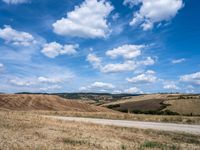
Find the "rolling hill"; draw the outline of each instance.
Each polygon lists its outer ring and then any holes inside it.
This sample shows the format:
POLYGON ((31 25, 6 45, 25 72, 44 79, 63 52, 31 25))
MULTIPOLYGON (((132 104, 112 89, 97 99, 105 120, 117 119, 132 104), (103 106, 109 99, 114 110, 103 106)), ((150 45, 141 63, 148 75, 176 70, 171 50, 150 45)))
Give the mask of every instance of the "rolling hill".
POLYGON ((169 115, 179 115, 177 114, 184 115, 200 115, 200 95, 178 94, 149 94, 151 95, 146 95, 134 96, 129 99, 116 101, 102 105, 102 106, 116 110, 124 112, 140 113, 145 114, 156 114, 160 115, 164 114, 169 115))
POLYGON ((35 95, 29 94, 0 94, 0 110, 19 110, 24 111, 39 110, 58 111, 72 111, 91 112, 109 112, 113 111, 109 109, 103 107, 90 105, 86 103, 79 101, 65 99, 58 96, 52 95, 45 95, 39 94, 41 95, 33 94, 35 95))

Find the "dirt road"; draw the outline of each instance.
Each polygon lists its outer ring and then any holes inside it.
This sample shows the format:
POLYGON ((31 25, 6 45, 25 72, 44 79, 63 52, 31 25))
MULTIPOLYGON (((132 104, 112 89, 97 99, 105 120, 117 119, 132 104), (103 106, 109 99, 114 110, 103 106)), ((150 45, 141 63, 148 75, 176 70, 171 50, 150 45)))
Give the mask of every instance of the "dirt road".
POLYGON ((106 119, 90 118, 72 117, 67 117, 53 116, 49 116, 52 118, 62 120, 71 121, 75 121, 91 123, 105 125, 110 125, 124 127, 129 127, 145 129, 149 129, 165 131, 180 132, 192 134, 195 134, 200 135, 200 125, 179 124, 169 123, 163 123, 149 122, 135 121, 117 120, 106 119))

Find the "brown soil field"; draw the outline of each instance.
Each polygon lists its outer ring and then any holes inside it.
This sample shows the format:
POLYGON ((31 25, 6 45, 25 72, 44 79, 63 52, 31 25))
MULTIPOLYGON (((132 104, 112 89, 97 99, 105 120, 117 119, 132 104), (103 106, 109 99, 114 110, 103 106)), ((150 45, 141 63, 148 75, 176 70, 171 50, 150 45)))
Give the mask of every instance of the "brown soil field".
POLYGON ((48 150, 59 149, 82 150, 86 150, 90 149, 97 150, 114 150, 112 149, 121 150, 141 150, 152 149, 157 150, 161 149, 166 150, 181 150, 183 149, 198 150, 200 146, 200 136, 196 135, 185 134, 179 133, 169 132, 165 132, 150 130, 109 126, 98 125, 87 123, 64 121, 56 120, 43 117, 41 115, 37 115, 29 112, 20 112, 0 111, 0 149, 5 150, 3 149, 11 150, 15 149, 22 150, 48 150))
POLYGON ((149 99, 151 100, 137 101, 133 103, 134 102, 121 103, 119 108, 118 106, 116 109, 117 110, 126 110, 128 109, 130 111, 137 110, 144 111, 153 110, 151 111, 156 111, 162 108, 162 107, 161 103, 165 100, 159 99, 151 99, 153 100, 149 99))
POLYGON ((58 96, 50 95, 43 95, 19 94, 0 94, 0 110, 14 110, 25 111, 38 110, 65 111, 72 111, 91 112, 112 112, 112 110, 102 107, 98 106, 90 105, 86 103, 80 101, 74 100, 69 100, 62 98, 58 96))

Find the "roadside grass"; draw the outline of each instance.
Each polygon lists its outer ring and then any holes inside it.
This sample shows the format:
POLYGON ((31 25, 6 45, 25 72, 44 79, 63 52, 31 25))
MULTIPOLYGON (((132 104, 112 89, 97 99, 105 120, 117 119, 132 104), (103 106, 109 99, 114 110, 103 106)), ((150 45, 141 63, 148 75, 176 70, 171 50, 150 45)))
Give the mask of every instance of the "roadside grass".
POLYGON ((70 121, 55 120, 49 118, 43 117, 39 114, 32 112, 12 112, 0 111, 0 149, 18 149, 22 150, 31 149, 35 150, 68 149, 79 149, 83 150, 94 149, 110 150, 117 149, 121 150, 158 149, 170 150, 173 149, 198 149, 200 146, 200 135, 183 134, 179 133, 167 132, 130 128, 110 126, 97 125, 88 123, 82 123, 70 121))
POLYGON ((188 116, 172 115, 174 116, 168 115, 153 115, 135 114, 127 113, 113 112, 115 113, 107 112, 79 112, 61 111, 39 111, 35 112, 31 112, 33 113, 45 115, 54 115, 59 116, 82 117, 96 118, 109 119, 113 119, 126 120, 145 121, 160 122, 173 123, 192 124, 200 124, 200 117, 198 116, 188 116))
POLYGON ((179 150, 179 147, 178 147, 174 145, 169 146, 166 144, 161 143, 154 141, 145 141, 145 142, 141 144, 139 150, 143 150, 147 148, 148 149, 153 149, 168 150, 179 150))

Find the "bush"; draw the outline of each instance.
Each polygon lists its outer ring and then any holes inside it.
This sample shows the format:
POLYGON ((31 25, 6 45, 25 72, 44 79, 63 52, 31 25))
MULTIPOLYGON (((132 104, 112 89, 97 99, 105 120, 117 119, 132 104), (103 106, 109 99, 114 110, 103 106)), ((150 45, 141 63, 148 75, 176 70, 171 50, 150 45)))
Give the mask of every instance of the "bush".
POLYGON ((158 110, 149 110, 145 111, 139 110, 134 110, 130 112, 133 112, 131 113, 140 114, 144 114, 159 115, 180 115, 176 112, 173 112, 169 110, 160 111, 158 110))

